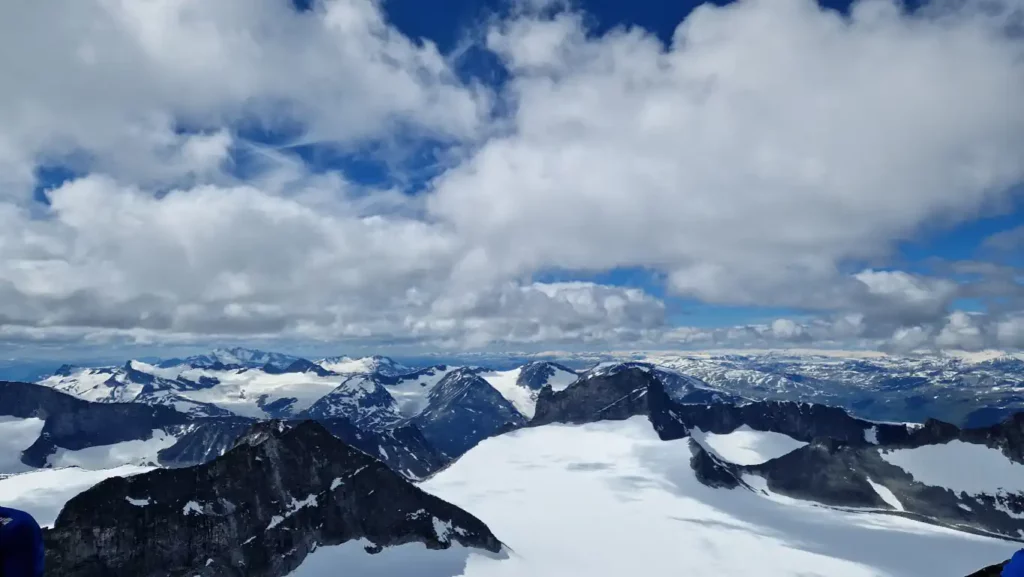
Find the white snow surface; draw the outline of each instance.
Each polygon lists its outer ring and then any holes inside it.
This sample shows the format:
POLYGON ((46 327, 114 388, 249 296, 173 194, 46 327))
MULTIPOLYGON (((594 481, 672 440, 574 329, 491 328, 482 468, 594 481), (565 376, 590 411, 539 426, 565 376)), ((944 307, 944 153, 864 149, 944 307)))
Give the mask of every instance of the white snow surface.
POLYGON ((428 403, 428 395, 432 390, 446 375, 460 367, 450 366, 443 370, 435 367, 427 373, 411 379, 406 379, 394 385, 385 385, 386 389, 396 401, 400 413, 406 417, 411 417, 421 413, 428 403))
POLYGON ((725 461, 740 465, 757 465, 785 455, 808 444, 781 433, 754 430, 746 425, 744 425, 727 434, 703 433, 698 427, 691 431, 691 436, 711 452, 725 461))
POLYGON ((82 368, 77 368, 68 376, 53 375, 42 380, 38 384, 50 387, 85 400, 97 402, 131 402, 143 389, 143 385, 124 381, 122 373, 111 374, 110 369, 82 368))
POLYGON ((114 468, 123 465, 139 465, 158 464, 158 451, 176 444, 177 438, 168 434, 163 429, 153 429, 149 439, 128 441, 115 444, 89 447, 78 450, 70 450, 59 448, 47 458, 48 465, 55 468, 71 466, 94 470, 114 468))
POLYGON ((180 395, 195 401, 212 404, 243 417, 266 418, 271 416, 260 407, 260 398, 265 405, 284 398, 296 398, 291 407, 292 414, 297 414, 339 386, 345 378, 335 375, 322 377, 312 373, 297 373, 269 374, 260 369, 238 369, 219 371, 182 365, 168 368, 161 368, 135 361, 133 365, 136 369, 168 379, 183 377, 197 383, 202 376, 219 379, 219 384, 209 388, 175 391, 180 395))
POLYGON ((928 445, 910 449, 898 449, 879 453, 884 460, 905 470, 917 481, 924 484, 948 488, 958 493, 994 495, 1004 493, 1024 493, 1024 465, 1011 461, 998 450, 982 445, 955 440, 944 444, 928 445))
POLYGON ((41 526, 51 526, 65 503, 73 497, 109 477, 128 476, 151 470, 155 467, 143 467, 131 465, 127 465, 110 469, 90 470, 73 467, 58 469, 40 469, 0 479, 0 502, 5 506, 20 509, 30 513, 41 526))
POLYGON ((877 433, 878 431, 877 426, 873 426, 864 430, 864 437, 866 442, 873 444, 878 444, 877 433))
MULTIPOLYGON (((420 487, 480 517, 513 553, 505 560, 492 559, 471 549, 467 557, 437 571, 395 570, 375 573, 377 564, 362 565, 352 574, 490 577, 562 577, 569 575, 620 577, 624 575, 714 577, 726 575, 864 577, 918 577, 922 575, 962 575, 1011 556, 1019 544, 949 530, 890 515, 835 510, 799 502, 782 503, 742 489, 713 489, 700 484, 689 465, 689 438, 668 442, 660 441, 644 417, 622 421, 573 426, 552 425, 522 430, 486 440, 420 487)), ((362 550, 353 547, 319 549, 294 575, 313 577, 334 575, 343 557, 362 550)), ((417 545, 384 550, 387 555, 400 556, 422 551, 417 545)), ((445 557, 443 552, 433 559, 440 565, 445 557)), ((373 556, 358 557, 369 564, 373 556)))
POLYGON ((547 383, 554 391, 560 391, 565 389, 579 378, 578 374, 574 372, 570 372, 559 369, 556 367, 553 374, 548 378, 547 383))
POLYGON ((517 380, 521 372, 521 368, 516 368, 511 370, 482 373, 478 375, 487 382, 507 400, 512 404, 515 409, 528 419, 533 419, 538 392, 527 387, 518 385, 517 380))
POLYGON ((485 552, 466 548, 456 544, 444 550, 430 550, 420 543, 413 543, 392 547, 387 547, 377 554, 368 554, 364 548, 373 545, 369 540, 357 539, 336 546, 320 547, 310 553, 299 567, 291 573, 289 577, 334 577, 341 574, 362 577, 452 577, 462 574, 471 557, 485 559, 497 557, 485 552))
POLYGON ((37 440, 45 423, 44 419, 32 418, 26 419, 8 416, 0 416, 0 474, 19 473, 33 469, 21 462, 21 453, 37 440))
MULTIPOLYGON (((536 404, 539 391, 518 384, 518 379, 523 368, 519 367, 512 370, 481 373, 480 377, 486 381, 517 409, 526 419, 532 419, 535 413, 536 404)), ((565 371, 555 368, 553 373, 541 387, 545 384, 549 386, 555 391, 562 391, 578 379, 578 374, 565 371)))
POLYGON ((871 479, 867 478, 868 483, 869 483, 882 500, 898 511, 903 511, 904 509, 903 505, 889 488, 881 484, 875 482, 871 479))

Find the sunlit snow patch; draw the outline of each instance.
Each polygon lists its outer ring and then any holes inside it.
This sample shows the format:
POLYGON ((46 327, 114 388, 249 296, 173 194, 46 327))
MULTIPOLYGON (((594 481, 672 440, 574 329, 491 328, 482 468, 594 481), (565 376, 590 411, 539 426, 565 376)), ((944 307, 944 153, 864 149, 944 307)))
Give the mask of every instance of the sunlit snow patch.
POLYGON ((875 482, 868 478, 867 481, 879 496, 880 498, 894 509, 898 511, 903 511, 904 509, 902 504, 891 490, 885 486, 875 482))
POLYGON ((117 476, 128 476, 152 470, 154 468, 126 465, 117 468, 100 470, 89 470, 73 467, 58 469, 41 469, 0 479, 0 502, 6 506, 27 511, 43 526, 51 526, 66 502, 78 494, 107 478, 117 476))
POLYGON ((23 451, 35 443, 39 436, 45 423, 44 419, 32 418, 25 419, 16 417, 0 416, 0 474, 9 473, 17 473, 32 470, 29 466, 21 462, 21 455, 23 451))
POLYGON ((982 445, 955 440, 944 444, 929 445, 908 449, 898 449, 880 452, 881 457, 888 462, 903 469, 913 477, 915 481, 928 485, 948 488, 957 493, 996 495, 1002 493, 1024 493, 1024 465, 1012 461, 998 450, 982 445))
MULTIPOLYGON (((919 577, 923 575, 963 575, 1011 555, 1019 544, 959 532, 895 516, 817 507, 801 502, 784 504, 748 491, 709 488, 698 481, 689 463, 691 438, 661 442, 644 416, 623 421, 571 426, 552 425, 522 430, 485 440, 420 487, 476 515, 515 553, 498 562, 471 551, 464 570, 451 568, 432 575, 564 577, 568 575, 619 577, 623 575, 713 577, 756 574, 760 577, 791 577, 795 575, 827 575, 831 577, 919 577)), ((333 575, 327 564, 321 572, 301 572, 295 574, 308 577, 333 575)), ((390 574, 356 571, 362 575, 390 574)))
POLYGON ((48 465, 55 468, 73 466, 88 469, 107 469, 124 465, 145 465, 158 463, 158 454, 160 450, 170 447, 177 442, 177 438, 168 434, 161 429, 153 429, 149 439, 127 441, 114 444, 89 447, 77 450, 71 450, 59 448, 47 458, 48 465))
POLYGON ((691 436, 724 461, 740 465, 757 465, 785 455, 808 444, 781 433, 754 430, 744 425, 727 434, 704 433, 698 428, 691 430, 691 436))

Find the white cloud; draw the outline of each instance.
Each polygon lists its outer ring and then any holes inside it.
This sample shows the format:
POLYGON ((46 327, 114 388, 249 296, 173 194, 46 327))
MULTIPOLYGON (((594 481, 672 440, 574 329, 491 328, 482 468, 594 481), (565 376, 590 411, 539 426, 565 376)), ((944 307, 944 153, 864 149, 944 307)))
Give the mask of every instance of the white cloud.
POLYGON ((897 244, 920 229, 971 218, 1009 198, 1008 187, 1024 179, 1024 49, 1020 38, 1004 35, 997 17, 963 7, 906 15, 884 0, 861 1, 847 18, 807 0, 744 0, 725 8, 702 6, 678 27, 670 47, 638 28, 593 36, 563 2, 525 2, 487 31, 486 43, 507 64, 511 75, 501 94, 456 79, 448 59, 429 43, 410 40, 387 23, 377 1, 325 0, 312 12, 296 13, 282 0, 151 0, 63 0, 57 4, 9 3, 0 8, 0 71, 8 81, 0 97, 0 341, 182 342, 239 337, 407 342, 456 348, 505 343, 645 343, 708 344, 884 343, 896 348, 1022 346, 1014 305, 987 316, 950 312, 958 297, 1004 297, 1021 285, 1012 271, 971 287, 923 275, 871 268, 850 275, 851 262, 885 265, 897 244), (452 143, 451 167, 417 197, 355 184, 344 174, 313 174, 299 161, 245 141, 238 127, 288 128, 298 124, 302 141, 325 141, 343 149, 368 141, 434 137, 452 143), (664 277, 673 294, 723 304, 791 307, 805 312, 763 324, 711 329, 671 326, 665 302, 643 290, 588 283, 533 283, 539 271, 599 272, 617 267, 645 267, 664 277), (37 166, 55 159, 92 173, 48 192, 49 209, 28 202, 37 166), (263 170, 246 182, 229 171, 239 148, 259 157, 263 170), (508 118, 492 118, 496 97, 512 109, 508 118))
POLYGON ((6 81, 0 98, 0 168, 6 194, 31 188, 32 169, 38 161, 77 153, 88 167, 141 183, 177 180, 195 164, 222 157, 225 135, 195 139, 175 133, 178 124, 217 128, 238 120, 270 127, 298 124, 307 127, 306 139, 350 143, 363 139, 389 138, 402 126, 447 138, 472 138, 487 112, 487 94, 457 82, 447 62, 432 44, 412 42, 387 24, 375 0, 323 0, 314 12, 298 13, 285 0, 156 0, 144 2, 125 0, 63 0, 49 3, 23 2, 5 3, 0 14, 0 68, 6 81))
POLYGON ((599 269, 625 265, 663 268, 676 292, 713 302, 831 308, 859 289, 839 268, 848 259, 880 258, 926 223, 970 218, 1024 177, 1024 110, 1018 105, 1024 86, 1021 43, 984 21, 964 14, 936 19, 905 16, 889 2, 859 3, 849 18, 819 8, 811 0, 748 0, 722 8, 702 5, 679 27, 669 49, 639 28, 588 38, 578 17, 524 18, 498 27, 489 41, 518 74, 510 81, 516 104, 513 131, 484 145, 472 159, 439 179, 429 205, 435 217, 446 219, 511 274, 548 266, 599 269))

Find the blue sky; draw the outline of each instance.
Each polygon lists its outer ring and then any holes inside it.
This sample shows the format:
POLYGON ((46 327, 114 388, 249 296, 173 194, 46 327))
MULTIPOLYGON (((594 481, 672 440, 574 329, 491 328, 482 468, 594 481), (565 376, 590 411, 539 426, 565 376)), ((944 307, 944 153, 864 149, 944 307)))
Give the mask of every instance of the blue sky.
POLYGON ((6 226, 0 240, 0 351, 26 356, 151 354, 247 343, 288 350, 408 351, 777 347, 917 349, 1024 348, 1024 71, 1011 3, 869 3, 750 0, 701 6, 698 2, 370 1, 229 0, 217 7, 170 2, 158 9, 69 3, 69 12, 7 14, 9 52, 28 55, 4 73, 19 80, 0 103, 0 218, 6 226), (73 27, 82 18, 99 23, 94 31, 73 27))

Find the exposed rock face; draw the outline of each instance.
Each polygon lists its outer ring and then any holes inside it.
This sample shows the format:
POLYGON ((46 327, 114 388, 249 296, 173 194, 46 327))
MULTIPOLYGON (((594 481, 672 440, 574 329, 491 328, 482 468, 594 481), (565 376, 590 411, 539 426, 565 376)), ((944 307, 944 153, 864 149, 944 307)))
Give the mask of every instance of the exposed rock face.
POLYGON ((551 377, 560 372, 571 376, 575 371, 557 363, 546 361, 536 361, 523 366, 517 379, 517 384, 532 390, 541 390, 551 377))
POLYGON ((457 458, 484 439, 510 429, 525 425, 525 419, 507 399, 473 371, 469 369, 459 369, 448 374, 430 391, 426 408, 412 420, 431 444, 450 458, 457 458))
POLYGON ((647 413, 647 392, 650 385, 657 382, 646 369, 638 367, 633 367, 611 374, 600 374, 583 377, 562 391, 554 391, 550 388, 542 389, 537 400, 535 415, 530 422, 531 426, 560 422, 567 423, 584 423, 602 420, 620 420, 647 413))
POLYGON ((989 566, 967 576, 968 577, 1001 577, 1004 567, 1007 565, 1008 561, 1004 561, 1004 562, 989 566))
MULTIPOLYGON (((443 467, 450 461, 432 446, 415 426, 407 425, 380 431, 369 431, 358 428, 344 418, 318 420, 320 424, 335 436, 351 446, 381 461, 400 474, 410 479, 421 479, 443 467)), ((168 467, 191 466, 208 462, 222 455, 236 445, 238 438, 261 422, 239 417, 196 419, 189 424, 171 431, 179 440, 173 445, 159 452, 159 464, 168 467)), ((302 421, 265 421, 289 428, 302 421)))
POLYGON ((174 445, 162 450, 158 454, 160 464, 167 467, 179 467, 192 466, 210 461, 220 456, 233 446, 237 438, 251 428, 255 422, 251 419, 240 417, 228 417, 224 418, 199 418, 170 432, 178 439, 174 445))
POLYGON ((962 430, 941 421, 930 421, 921 427, 878 424, 853 418, 840 409, 801 403, 762 401, 740 405, 687 405, 672 401, 658 382, 648 388, 649 417, 660 437, 667 440, 688 437, 693 429, 720 434, 729 433, 744 425, 754 430, 781 433, 809 444, 762 464, 745 466, 722 462, 693 439, 692 445, 697 445, 691 464, 701 481, 711 486, 732 486, 731 478, 741 481, 749 474, 764 479, 770 491, 793 498, 813 501, 832 506, 886 510, 932 522, 1018 538, 1024 533, 1024 496, 1018 494, 968 495, 918 482, 905 470, 886 461, 879 451, 972 439, 992 447, 1016 447, 1017 425, 1013 422, 980 430, 962 430), (890 493, 896 504, 882 497, 878 487, 890 493), (866 431, 875 433, 877 444, 867 440, 866 431))
POLYGON ((46 387, 26 383, 0 382, 0 414, 24 418, 35 417, 46 419, 39 439, 22 453, 22 462, 33 467, 46 466, 47 458, 59 447, 71 450, 76 450, 92 446, 112 444, 130 440, 149 438, 154 429, 169 427, 185 423, 189 419, 186 415, 165 407, 131 403, 92 403, 75 398, 46 387))
POLYGON ((347 378, 334 390, 318 400, 311 406, 300 414, 300 418, 322 419, 345 418, 357 426, 366 429, 379 430, 395 426, 402 418, 395 400, 374 375, 360 375, 347 378))
POLYGON ((650 391, 648 401, 652 423, 662 439, 669 440, 688 436, 690 428, 698 428, 705 432, 728 433, 743 425, 759 430, 785 434, 802 441, 809 442, 818 437, 825 437, 857 445, 868 445, 864 432, 875 425, 852 417, 841 408, 803 403, 768 401, 749 402, 741 405, 729 404, 684 404, 671 399, 662 386, 653 386, 650 391))
POLYGON ((190 468, 157 470, 132 477, 109 479, 70 500, 58 516, 53 530, 46 532, 47 574, 68 577, 222 576, 279 577, 295 569, 313 548, 364 538, 380 547, 420 541, 430 548, 446 548, 454 543, 498 553, 502 545, 482 522, 464 511, 415 487, 380 463, 338 439, 317 423, 308 420, 290 429, 274 421, 261 423, 232 449, 212 462, 190 468))

